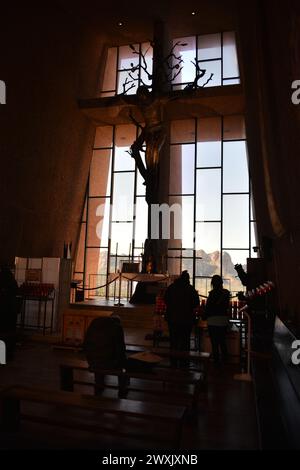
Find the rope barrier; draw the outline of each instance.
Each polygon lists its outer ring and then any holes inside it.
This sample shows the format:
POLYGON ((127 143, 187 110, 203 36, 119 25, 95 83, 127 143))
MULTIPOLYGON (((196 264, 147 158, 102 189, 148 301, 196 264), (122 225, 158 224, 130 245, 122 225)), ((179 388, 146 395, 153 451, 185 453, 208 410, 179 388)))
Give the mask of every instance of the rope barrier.
POLYGON ((78 287, 75 289, 82 291, 88 291, 95 290, 106 287, 107 286, 111 284, 117 280, 118 278, 119 280, 119 276, 117 277, 116 278, 101 286, 96 287, 92 288, 86 288, 78 287))
MULTIPOLYGON (((125 276, 122 274, 122 276, 119 275, 114 279, 110 281, 103 285, 91 288, 89 288, 77 287, 77 290, 84 291, 88 291, 97 290, 101 288, 103 288, 117 281, 121 277, 129 281, 135 281, 139 274, 138 274, 132 278, 129 278, 125 276)), ((167 276, 165 276, 165 277, 156 281, 157 282, 161 282, 170 278, 167 276)), ((155 279, 154 280, 155 282, 155 279)))

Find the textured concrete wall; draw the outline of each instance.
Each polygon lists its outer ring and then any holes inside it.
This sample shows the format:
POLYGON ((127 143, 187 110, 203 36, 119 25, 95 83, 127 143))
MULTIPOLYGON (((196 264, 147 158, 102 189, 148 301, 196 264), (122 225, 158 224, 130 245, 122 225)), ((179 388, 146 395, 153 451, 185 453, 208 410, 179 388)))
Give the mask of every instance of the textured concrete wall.
POLYGON ((33 257, 62 255, 64 241, 76 243, 91 155, 94 129, 77 107, 77 98, 95 95, 101 46, 101 38, 78 22, 62 9, 43 6, 39 9, 13 8, 1 14, 0 47, 0 74, 7 87, 7 104, 0 107, 0 156, 1 160, 0 183, 0 259, 11 260, 15 255, 33 257))

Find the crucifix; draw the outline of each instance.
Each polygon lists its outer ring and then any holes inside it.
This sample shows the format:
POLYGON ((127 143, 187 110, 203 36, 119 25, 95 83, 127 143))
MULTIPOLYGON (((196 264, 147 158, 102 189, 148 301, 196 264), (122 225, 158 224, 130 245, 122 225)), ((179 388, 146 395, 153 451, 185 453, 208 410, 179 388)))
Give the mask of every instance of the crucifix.
MULTIPOLYGON (((152 239, 151 234, 151 205, 164 203, 162 192, 161 168, 167 153, 164 147, 168 133, 167 123, 165 117, 165 112, 170 102, 176 100, 177 105, 185 110, 177 118, 187 117, 189 104, 193 107, 192 116, 200 112, 201 106, 200 102, 201 97, 197 92, 199 80, 206 74, 206 70, 201 69, 199 61, 194 60, 195 72, 194 80, 186 86, 184 90, 172 91, 171 86, 175 78, 180 74, 183 67, 183 59, 176 51, 176 46, 185 46, 186 44, 178 42, 171 47, 166 38, 164 23, 158 22, 154 24, 153 53, 153 72, 147 71, 145 56, 132 45, 130 47, 134 54, 139 54, 139 66, 132 65, 127 70, 128 76, 123 85, 123 93, 113 97, 81 101, 80 106, 86 110, 92 118, 97 113, 97 120, 105 124, 119 124, 131 122, 137 127, 137 137, 130 147, 129 153, 136 163, 137 168, 143 179, 146 189, 146 200, 148 207, 148 219, 147 238, 144 245, 143 267, 142 271, 154 273, 164 271, 163 261, 166 250, 166 240, 152 239), (139 80, 136 95, 126 95, 128 91, 137 85, 134 75, 138 68, 142 69, 147 78, 146 84, 139 80), (145 159, 141 158, 144 151, 145 159)), ((213 74, 211 74, 202 88, 212 79, 213 74)))
MULTIPOLYGON (((166 44, 164 27, 163 23, 156 23, 154 29, 153 54, 153 74, 149 73, 144 55, 136 50, 134 46, 130 46, 133 52, 140 55, 140 66, 152 81, 152 92, 144 83, 137 88, 135 107, 139 110, 143 120, 142 124, 136 120, 131 111, 129 113, 130 120, 136 125, 140 132, 137 138, 130 147, 130 154, 134 159, 146 187, 146 201, 148 205, 148 225, 143 264, 143 272, 147 271, 151 262, 151 272, 157 272, 159 263, 159 240, 152 238, 151 205, 161 203, 159 195, 160 183, 160 162, 162 149, 166 140, 167 133, 164 116, 164 110, 167 103, 182 96, 182 92, 170 92, 171 83, 181 71, 183 67, 183 61, 181 56, 177 56, 174 52, 176 46, 185 44, 176 43, 169 54, 165 55, 166 44), (141 156, 141 152, 145 152, 145 165, 141 156)), ((195 59, 196 72, 194 81, 186 87, 186 94, 197 88, 199 80, 205 75, 206 71, 200 68, 199 62, 195 59)), ((137 68, 133 66, 129 71, 129 79, 124 82, 124 93, 127 85, 131 90, 134 80, 132 73, 137 68)), ((207 82, 212 79, 212 73, 207 82)))

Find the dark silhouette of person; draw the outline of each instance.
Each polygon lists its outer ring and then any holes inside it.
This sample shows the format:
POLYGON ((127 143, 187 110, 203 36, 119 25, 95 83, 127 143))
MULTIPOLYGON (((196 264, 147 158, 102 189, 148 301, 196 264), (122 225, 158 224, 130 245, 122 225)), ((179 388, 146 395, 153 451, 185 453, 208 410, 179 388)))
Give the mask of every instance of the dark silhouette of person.
MULTIPOLYGON (((199 297, 197 292, 191 284, 189 274, 187 271, 183 271, 180 277, 173 282, 167 289, 164 298, 166 305, 166 313, 165 317, 168 323, 170 339, 170 346, 171 350, 182 351, 190 351, 190 339, 193 326, 195 322, 195 315, 194 310, 199 304, 199 297)), ((180 365, 184 366, 187 365, 187 361, 180 361, 180 365)), ((171 362, 175 367, 178 363, 174 358, 171 362)))
POLYGON ((223 288, 223 282, 221 276, 217 275, 214 275, 211 281, 212 289, 209 293, 204 314, 202 318, 208 322, 208 329, 212 347, 213 358, 216 365, 220 364, 220 349, 222 354, 223 359, 226 360, 228 356, 226 341, 226 333, 229 322, 229 314, 230 292, 226 289, 223 288))
MULTIPOLYGON (((124 333, 119 316, 111 316, 109 317, 99 317, 93 320, 87 330, 83 347, 88 362, 91 369, 95 374, 96 394, 101 394, 105 387, 104 382, 105 376, 98 371, 102 369, 125 369, 127 365, 126 349, 124 337, 124 333)), ((126 394, 126 381, 123 377, 119 377, 119 397, 124 397, 126 394)))
POLYGON ((0 339, 6 343, 6 358, 8 361, 13 359, 16 345, 16 330, 18 311, 18 305, 17 301, 18 287, 17 283, 10 269, 7 265, 2 265, 0 268, 0 339))

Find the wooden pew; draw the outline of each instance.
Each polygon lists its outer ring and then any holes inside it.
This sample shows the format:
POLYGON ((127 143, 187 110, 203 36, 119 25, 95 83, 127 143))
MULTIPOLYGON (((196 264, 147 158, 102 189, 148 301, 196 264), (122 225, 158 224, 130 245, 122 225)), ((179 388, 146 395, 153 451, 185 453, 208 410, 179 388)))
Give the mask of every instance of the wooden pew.
MULTIPOLYGON (((163 387, 159 389, 147 388, 138 388, 128 387, 128 391, 138 391, 147 394, 158 395, 160 402, 165 396, 168 403, 173 402, 187 405, 191 411, 196 412, 197 410, 200 393, 205 390, 204 377, 203 373, 197 371, 196 373, 183 370, 165 369, 155 367, 153 371, 144 373, 127 371, 119 369, 104 369, 96 371, 104 376, 126 377, 128 379, 139 379, 144 381, 161 383, 163 387), (189 386, 193 385, 193 393, 188 392, 176 389, 176 386, 189 386), (171 392, 166 390, 166 384, 173 386, 171 392)), ((84 360, 71 359, 63 362, 60 366, 60 386, 61 390, 70 391, 74 391, 74 384, 80 385, 93 386, 96 391, 97 388, 95 382, 90 382, 86 380, 79 380, 74 377, 74 371, 93 372, 89 367, 88 363, 84 360)), ((117 387, 106 383, 107 388, 119 388, 117 387)))
POLYGON ((210 358, 210 353, 197 351, 180 351, 172 350, 169 348, 158 348, 150 347, 139 345, 128 344, 126 347, 126 351, 129 356, 132 353, 140 352, 144 351, 148 351, 152 353, 168 359, 173 359, 185 360, 196 365, 196 368, 190 367, 189 370, 196 371, 202 370, 203 376, 203 381, 205 382, 207 378, 207 366, 209 362, 210 358))
POLYGON ((21 402, 27 402, 66 407, 70 407, 112 414, 122 416, 127 415, 138 418, 161 422, 169 422, 174 430, 174 433, 168 433, 168 440, 172 441, 177 449, 180 447, 183 425, 186 411, 186 407, 146 402, 134 400, 106 398, 54 390, 43 390, 19 385, 15 385, 2 390, 0 394, 2 409, 2 427, 4 431, 18 431, 21 418, 35 422, 79 429, 88 431, 99 432, 103 431, 110 432, 115 435, 124 435, 138 439, 153 438, 153 435, 146 435, 139 432, 134 433, 121 431, 119 427, 111 429, 100 425, 72 421, 68 423, 60 417, 50 416, 43 417, 21 414, 21 402))

